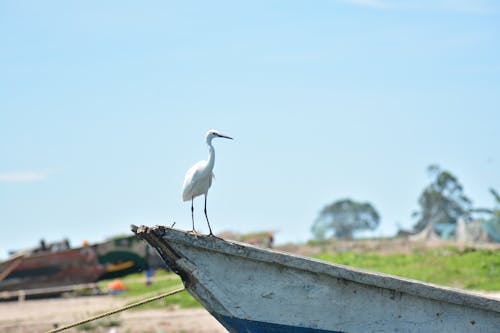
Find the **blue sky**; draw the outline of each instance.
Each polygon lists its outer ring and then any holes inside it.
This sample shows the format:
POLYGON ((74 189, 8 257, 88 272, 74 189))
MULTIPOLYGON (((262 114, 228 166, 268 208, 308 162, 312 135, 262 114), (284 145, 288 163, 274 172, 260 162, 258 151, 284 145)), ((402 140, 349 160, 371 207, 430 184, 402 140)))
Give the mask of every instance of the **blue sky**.
MULTIPOLYGON (((194 162, 207 157, 204 133, 212 127, 234 137, 235 141, 216 140, 216 179, 209 194, 209 214, 214 231, 276 230, 278 242, 304 241, 310 238, 310 227, 323 205, 347 197, 373 203, 383 219, 375 235, 392 235, 397 225, 412 227, 411 212, 417 208, 417 197, 428 182, 426 167, 434 162, 456 174, 476 206, 492 206, 488 187, 500 188, 500 5, 495 1, 434 1, 322 1, 180 2, 154 1, 4 1, 0 3, 0 170, 0 258, 10 249, 28 247, 44 238, 51 241, 67 236, 76 246, 86 239, 93 242, 115 234, 129 232, 129 224, 176 224, 179 228, 190 229, 190 204, 180 202, 184 173, 194 162)), ((203 198, 195 200, 198 229, 207 232, 203 214, 203 198)))

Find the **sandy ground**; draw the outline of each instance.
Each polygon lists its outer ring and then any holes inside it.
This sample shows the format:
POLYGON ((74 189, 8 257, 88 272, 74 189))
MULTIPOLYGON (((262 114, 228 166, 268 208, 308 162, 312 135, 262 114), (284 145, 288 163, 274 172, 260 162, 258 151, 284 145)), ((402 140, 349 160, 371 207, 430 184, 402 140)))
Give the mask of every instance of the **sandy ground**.
MULTIPOLYGON (((115 298, 111 296, 88 296, 90 297, 58 298, 39 300, 28 300, 22 303, 14 302, 0 302, 0 332, 13 333, 44 332, 54 328, 54 324, 61 326, 84 319, 90 316, 125 305, 128 300, 121 298, 115 298)), ((120 333, 151 332, 158 333, 177 332, 210 333, 227 332, 207 311, 201 308, 195 309, 181 309, 129 310, 113 316, 111 320, 120 324, 116 327, 109 327, 110 320, 103 320, 103 324, 90 330, 86 330, 74 328, 64 332, 99 332, 120 333)))

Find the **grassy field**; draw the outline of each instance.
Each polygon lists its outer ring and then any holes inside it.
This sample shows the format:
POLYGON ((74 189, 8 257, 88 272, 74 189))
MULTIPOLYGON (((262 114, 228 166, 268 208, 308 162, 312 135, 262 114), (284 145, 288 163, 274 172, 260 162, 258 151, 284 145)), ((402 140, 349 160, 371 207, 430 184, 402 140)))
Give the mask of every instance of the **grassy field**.
POLYGON ((328 261, 351 266, 419 280, 447 286, 473 290, 496 291, 500 290, 500 252, 492 250, 476 250, 472 249, 460 250, 454 247, 445 247, 407 254, 389 254, 345 252, 339 253, 323 253, 314 257, 328 261))
MULTIPOLYGON (((325 253, 313 256, 319 259, 351 266, 424 281, 446 286, 473 290, 496 291, 500 290, 500 253, 490 250, 477 250, 469 249, 463 250, 453 247, 444 247, 433 249, 405 254, 395 253, 389 254, 348 252, 332 253, 325 253)), ((183 286, 180 279, 177 275, 159 269, 154 276, 154 284, 145 286, 145 278, 143 273, 132 274, 121 279, 127 291, 117 297, 128 297, 131 303, 183 286)), ((202 306, 190 295, 185 291, 158 301, 141 306, 140 308, 176 307, 185 308, 202 306)), ((109 281, 103 281, 99 283, 102 290, 106 290, 109 281)))

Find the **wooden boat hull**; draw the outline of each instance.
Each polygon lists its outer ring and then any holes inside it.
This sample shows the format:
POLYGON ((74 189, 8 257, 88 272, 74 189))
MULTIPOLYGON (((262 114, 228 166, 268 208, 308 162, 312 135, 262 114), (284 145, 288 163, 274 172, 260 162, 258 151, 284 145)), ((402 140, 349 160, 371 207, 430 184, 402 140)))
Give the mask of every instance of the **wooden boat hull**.
POLYGON ((166 227, 142 228, 133 228, 139 237, 144 239, 157 250, 169 267, 181 276, 187 290, 231 332, 500 332, 500 301, 454 289, 362 270, 271 250, 260 249, 246 244, 226 241, 213 237, 195 235, 166 227))
POLYGON ((10 291, 57 287, 95 282, 99 280, 119 277, 151 267, 165 266, 156 253, 143 242, 132 235, 125 237, 119 237, 96 244, 75 248, 68 248, 42 251, 38 249, 20 253, 5 261, 0 263, 0 291, 10 291))
POLYGON ((3 263, 0 266, 0 271, 7 270, 5 276, 0 283, 0 291, 8 291, 24 289, 41 288, 93 282, 97 281, 99 276, 103 275, 106 271, 105 267, 99 264, 95 252, 91 250, 73 249, 66 250, 52 253, 49 252, 22 257, 13 261, 3 263), (9 272, 10 265, 14 265, 16 268, 9 272))

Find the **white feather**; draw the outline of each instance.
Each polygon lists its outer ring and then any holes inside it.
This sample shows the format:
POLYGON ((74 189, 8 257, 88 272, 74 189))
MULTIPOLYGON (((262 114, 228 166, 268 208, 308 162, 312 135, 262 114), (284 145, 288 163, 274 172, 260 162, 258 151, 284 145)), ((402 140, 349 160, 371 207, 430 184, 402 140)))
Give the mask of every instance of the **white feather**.
POLYGON ((189 201, 193 198, 207 193, 212 183, 212 178, 215 177, 212 171, 207 168, 208 161, 202 160, 193 165, 187 172, 184 179, 182 198, 183 201, 189 201))

